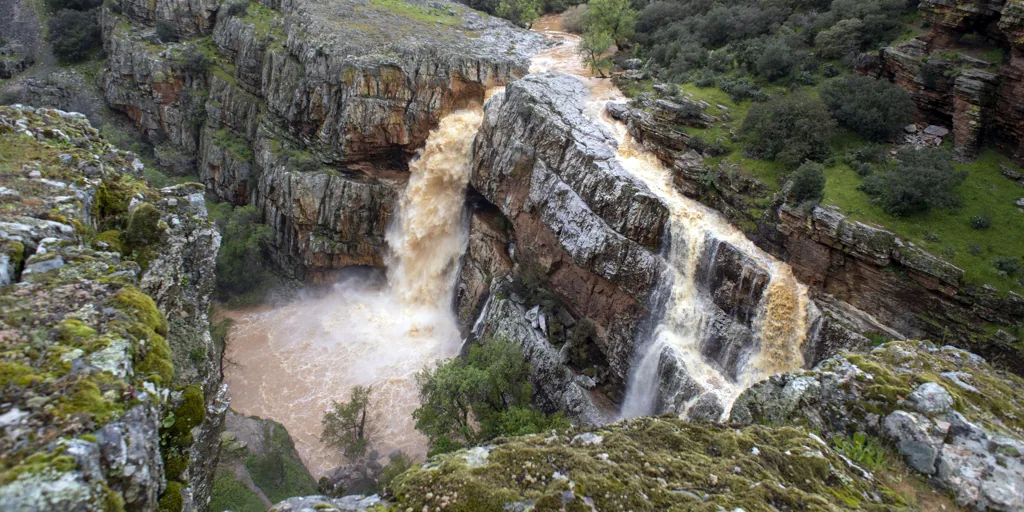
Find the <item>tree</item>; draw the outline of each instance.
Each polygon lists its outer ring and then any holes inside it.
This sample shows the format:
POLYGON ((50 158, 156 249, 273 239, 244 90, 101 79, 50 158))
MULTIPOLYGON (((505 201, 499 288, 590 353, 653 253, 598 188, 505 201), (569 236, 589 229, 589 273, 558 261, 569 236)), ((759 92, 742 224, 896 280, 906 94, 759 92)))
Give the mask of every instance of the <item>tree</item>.
POLYGON ((961 204, 956 189, 967 178, 967 173, 955 171, 950 152, 937 148, 927 148, 919 150, 904 148, 898 152, 896 161, 887 172, 872 174, 861 184, 860 189, 872 197, 873 201, 891 215, 898 216, 926 212, 933 208, 956 208, 961 204))
POLYGON ((755 66, 758 75, 763 77, 771 81, 775 81, 789 76, 797 64, 797 53, 781 38, 772 38, 764 47, 756 61, 755 66))
POLYGON ((222 297, 232 294, 244 294, 252 291, 272 280, 267 269, 265 251, 273 237, 273 229, 262 223, 259 211, 252 204, 232 209, 230 205, 225 204, 214 209, 211 214, 215 219, 222 236, 222 243, 217 256, 216 269, 218 291, 222 297))
POLYGON ((818 33, 815 39, 815 44, 821 56, 826 59, 848 59, 860 51, 862 35, 864 31, 864 23, 858 19, 847 19, 840 21, 828 29, 818 33))
POLYGON ((909 121, 914 105, 907 91, 886 81, 859 75, 846 75, 831 79, 822 86, 820 96, 831 112, 833 117, 841 124, 869 139, 878 142, 884 142, 892 139, 909 121))
POLYGON ((824 160, 830 153, 829 142, 835 130, 835 124, 824 104, 819 100, 802 93, 777 96, 765 103, 752 105, 742 126, 742 132, 751 138, 750 150, 766 159, 775 160, 795 168, 807 160, 824 160))
POLYGON ((589 67, 592 72, 598 73, 600 77, 605 78, 605 71, 609 66, 610 60, 603 55, 611 45, 613 41, 611 36, 607 32, 588 29, 584 35, 582 40, 577 48, 578 54, 589 67))
POLYGON ((535 433, 548 429, 569 426, 562 415, 547 415, 532 407, 533 389, 529 381, 529 368, 517 344, 502 340, 484 340, 482 345, 473 345, 466 358, 445 361, 432 370, 426 368, 417 375, 420 392, 421 407, 413 413, 417 428, 431 440, 431 453, 442 453, 499 436, 535 433))
POLYGON ((332 401, 332 408, 324 414, 322 421, 323 431, 321 435, 321 441, 329 447, 342 450, 346 457, 353 458, 361 456, 366 452, 369 445, 368 420, 368 411, 371 393, 371 387, 354 386, 351 390, 349 400, 345 402, 338 402, 332 401))
POLYGON ((533 22, 540 15, 540 6, 537 0, 501 0, 493 12, 498 16, 507 19, 517 24, 525 26, 533 22))
POLYGON ((632 8, 630 0, 590 0, 584 19, 584 32, 606 33, 617 45, 622 46, 635 34, 635 29, 638 17, 638 12, 632 8))
POLYGON ((824 174, 824 167, 818 163, 809 161, 802 164, 790 177, 792 184, 790 194, 797 202, 814 201, 820 200, 823 195, 826 182, 824 174))
POLYGON ((65 9, 60 11, 48 21, 48 32, 54 54, 61 62, 72 63, 82 61, 88 57, 91 52, 101 44, 101 35, 100 28, 97 22, 95 12, 86 12, 65 9))

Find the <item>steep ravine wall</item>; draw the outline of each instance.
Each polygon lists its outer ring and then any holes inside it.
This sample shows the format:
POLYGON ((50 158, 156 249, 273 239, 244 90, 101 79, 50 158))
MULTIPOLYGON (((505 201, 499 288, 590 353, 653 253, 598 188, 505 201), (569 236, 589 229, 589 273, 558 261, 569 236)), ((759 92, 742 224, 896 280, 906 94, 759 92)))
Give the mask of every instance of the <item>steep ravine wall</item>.
POLYGON ((208 313, 220 236, 207 216, 201 185, 193 184, 154 190, 142 181, 142 162, 106 142, 82 115, 46 109, 0 107, 0 145, 6 158, 0 169, 2 211, 0 215, 0 310, 5 351, 0 356, 1 428, 0 510, 153 510, 166 501, 170 510, 204 508, 209 499, 225 409, 218 354, 210 335, 208 313))
MULTIPOLYGON (((523 344, 533 366, 545 369, 533 377, 543 405, 572 412, 575 418, 593 424, 595 412, 580 390, 596 390, 612 402, 619 402, 639 344, 646 340, 668 296, 656 293, 662 285, 668 209, 638 178, 620 166, 613 136, 583 114, 586 89, 578 79, 558 73, 539 73, 515 81, 485 104, 485 119, 475 142, 470 204, 474 206, 468 251, 464 258, 456 298, 460 322, 466 334, 509 337, 523 344)), ((754 313, 764 296, 770 270, 725 240, 712 240, 698 258, 696 283, 708 295, 708 318, 700 351, 732 379, 755 348, 754 313)), ((848 346, 862 339, 824 318, 803 347, 809 364, 830 350, 828 343, 848 346)))
MULTIPOLYGON (((627 105, 609 105, 610 114, 626 123, 631 135, 653 150, 675 172, 674 183, 683 193, 723 213, 763 249, 790 264, 796 277, 814 290, 817 303, 834 323, 859 333, 881 334, 893 339, 926 338, 966 348, 1019 373, 1024 372, 1024 357, 1014 344, 1019 342, 1006 332, 996 332, 999 326, 1015 326, 1024 321, 1024 298, 1013 292, 1003 294, 989 287, 965 283, 963 271, 884 229, 849 220, 834 210, 818 206, 809 211, 786 205, 783 197, 768 197, 763 187, 728 166, 706 167, 701 156, 682 143, 668 146, 664 137, 649 137, 666 129, 660 117, 627 105)), ((812 365, 839 348, 852 348, 864 340, 834 331, 819 335, 824 341, 806 361, 812 365)), ((824 325, 827 332, 835 326, 824 325)))
POLYGON ((983 142, 996 144, 1020 163, 1024 159, 1024 111, 1020 107, 1024 97, 1024 5, 1018 0, 921 0, 919 10, 931 26, 928 33, 915 39, 859 59, 860 72, 879 75, 906 89, 917 105, 917 116, 920 121, 941 123, 951 127, 955 147, 965 157, 974 157, 983 142))
POLYGON ((444 114, 471 102, 482 103, 485 90, 526 74, 527 57, 541 42, 540 37, 456 4, 444 3, 445 9, 409 4, 414 15, 364 2, 317 2, 251 3, 246 12, 232 14, 212 1, 144 4, 123 0, 103 9, 104 46, 109 58, 103 86, 108 104, 128 115, 158 146, 157 156, 166 164, 196 168, 209 193, 219 200, 255 205, 275 231, 274 256, 282 269, 308 281, 328 281, 337 269, 351 265, 382 266, 386 248, 384 238, 399 193, 407 180, 406 164, 444 114), (154 18, 175 25, 181 43, 163 44, 155 37, 154 18))

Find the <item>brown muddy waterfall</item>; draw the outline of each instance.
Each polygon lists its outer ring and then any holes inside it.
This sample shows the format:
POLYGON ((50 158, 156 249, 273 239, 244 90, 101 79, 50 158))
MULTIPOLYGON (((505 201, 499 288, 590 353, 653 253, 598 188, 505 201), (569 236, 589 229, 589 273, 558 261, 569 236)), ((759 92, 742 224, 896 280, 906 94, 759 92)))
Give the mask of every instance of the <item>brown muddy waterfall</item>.
POLYGON ((463 209, 473 138, 483 118, 480 107, 453 112, 442 120, 417 159, 410 163, 410 178, 396 218, 387 235, 390 251, 386 286, 359 276, 344 277, 324 296, 301 298, 283 307, 232 315, 238 321, 231 331, 225 373, 234 410, 280 421, 294 437, 299 454, 315 476, 344 463, 342 456, 320 445, 321 419, 333 400, 344 400, 353 385, 372 386, 373 445, 383 456, 398 448, 417 459, 426 456, 426 438, 414 430, 411 412, 419 405, 414 373, 438 359, 456 355, 461 341, 450 303, 458 259, 465 249, 467 238, 463 209))
MULTIPOLYGON (((387 283, 355 275, 342 278, 326 295, 306 296, 278 308, 228 312, 237 321, 230 335, 225 377, 235 410, 282 422, 295 439, 298 451, 314 476, 345 463, 341 455, 320 445, 321 417, 334 400, 344 400, 353 385, 373 386, 374 447, 383 455, 397 448, 418 459, 426 453, 426 438, 415 431, 411 413, 419 404, 414 374, 439 359, 456 355, 461 341, 451 303, 457 263, 467 244, 464 204, 473 140, 482 121, 482 110, 478 107, 450 113, 431 134, 419 157, 410 163, 410 180, 399 205, 399 213, 388 232, 387 283)), ((642 181, 668 206, 671 217, 668 248, 662 255, 668 269, 654 300, 665 305, 648 339, 640 340, 622 411, 626 417, 663 412, 657 405, 666 357, 680 365, 705 396, 712 396, 725 416, 737 395, 752 383, 774 373, 802 366, 801 347, 807 334, 809 301, 805 287, 796 282, 788 266, 764 253, 715 212, 680 194, 671 183, 671 171, 627 135, 626 128, 603 113, 606 103, 625 99, 609 80, 591 78, 575 53, 578 37, 558 31, 558 17, 544 17, 534 27, 560 44, 534 58, 531 71, 555 70, 575 76, 591 88, 586 112, 593 121, 605 124, 615 136, 620 163, 642 181), (697 286, 700 256, 725 241, 770 271, 770 281, 753 323, 758 343, 738 378, 731 378, 701 354, 700 345, 707 320, 707 299, 697 286)), ((696 395, 674 411, 682 415, 697 401, 696 395)))

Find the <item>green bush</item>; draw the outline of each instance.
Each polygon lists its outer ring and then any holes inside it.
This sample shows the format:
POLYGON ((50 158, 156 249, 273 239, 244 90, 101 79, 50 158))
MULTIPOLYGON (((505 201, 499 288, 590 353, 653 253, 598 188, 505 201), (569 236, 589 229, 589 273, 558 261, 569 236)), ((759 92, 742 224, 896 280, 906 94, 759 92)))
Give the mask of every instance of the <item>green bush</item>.
POLYGON ((533 389, 529 381, 529 368, 518 345, 507 341, 492 339, 472 346, 466 359, 456 359, 445 361, 434 369, 425 368, 417 375, 421 405, 413 414, 417 428, 431 440, 431 453, 441 453, 501 436, 536 433, 553 428, 565 428, 569 424, 561 414, 549 415, 544 414, 532 407, 533 389))
POLYGON ((896 162, 885 172, 873 174, 864 181, 860 189, 872 197, 873 201, 889 214, 897 216, 926 212, 933 208, 957 208, 961 203, 956 189, 967 177, 966 172, 956 171, 953 166, 952 156, 949 152, 938 148, 929 148, 918 150, 906 148, 899 151, 896 162))
POLYGON ((764 47, 755 64, 756 74, 770 81, 777 81, 787 77, 793 72, 798 63, 798 52, 789 46, 783 38, 772 38, 764 47))
POLYGON ((835 130, 835 124, 823 103, 817 99, 802 93, 775 97, 766 103, 752 105, 742 126, 742 132, 750 138, 751 143, 749 147, 752 152, 765 159, 776 160, 788 166, 795 167, 808 160, 823 160, 830 155, 829 142, 835 130))
POLYGON ((567 32, 577 34, 582 34, 585 28, 584 26, 585 16, 587 9, 586 3, 568 8, 562 15, 562 19, 563 29, 567 32))
POLYGON ((210 59, 203 53, 194 47, 190 47, 185 52, 183 56, 182 66, 185 71, 192 75, 200 75, 205 73, 211 65, 210 59))
POLYGON ((1014 257, 1002 257, 994 260, 992 264, 999 271, 1009 276, 1015 276, 1020 272, 1022 267, 1020 258, 1014 257))
POLYGON ((385 465, 378 477, 379 489, 389 489, 392 481, 397 477, 409 469, 413 466, 412 460, 402 452, 389 456, 389 463, 385 465))
POLYGON ((790 194, 797 202, 816 201, 820 200, 823 196, 826 182, 823 165, 809 161, 802 164, 790 177, 792 184, 790 194))
POLYGON ((215 220, 222 236, 222 241, 216 264, 217 286, 218 295, 223 299, 236 295, 241 295, 256 291, 274 281, 274 277, 270 272, 266 250, 274 235, 271 227, 261 223, 261 215, 253 205, 232 208, 227 204, 211 209, 211 215, 215 220))
POLYGON ((265 512, 266 507, 257 495, 244 484, 236 479, 231 471, 218 471, 215 477, 211 493, 210 512, 265 512))
POLYGON ((101 34, 95 11, 86 12, 65 9, 60 11, 47 21, 49 37, 54 55, 61 61, 67 63, 72 63, 84 60, 96 49, 101 46, 101 34))
POLYGON ((880 142, 891 140, 910 120, 914 105, 908 93, 903 89, 886 81, 859 75, 847 75, 834 78, 825 83, 820 90, 820 96, 835 118, 844 126, 873 141, 880 142))
POLYGON ((525 26, 533 22, 539 16, 541 7, 538 0, 500 0, 494 11, 495 15, 509 20, 517 24, 525 26))
POLYGON ((888 452, 876 438, 867 436, 864 432, 858 432, 848 437, 837 437, 832 440, 834 448, 848 458, 872 471, 884 468, 888 465, 890 458, 888 452))

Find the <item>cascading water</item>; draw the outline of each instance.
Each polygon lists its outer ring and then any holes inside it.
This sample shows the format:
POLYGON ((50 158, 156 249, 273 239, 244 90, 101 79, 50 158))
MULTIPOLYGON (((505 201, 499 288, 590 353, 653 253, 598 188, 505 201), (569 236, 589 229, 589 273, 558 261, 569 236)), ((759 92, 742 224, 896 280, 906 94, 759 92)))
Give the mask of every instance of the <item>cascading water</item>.
POLYGON ((666 377, 663 371, 666 363, 682 366, 692 383, 685 384, 697 389, 678 412, 683 413, 703 395, 712 395, 721 407, 715 411, 720 417, 728 413, 733 401, 744 388, 772 374, 797 368, 803 364, 801 348, 808 331, 808 300, 806 288, 795 280, 789 266, 764 253, 716 212, 682 195, 671 183, 672 173, 658 159, 630 137, 624 125, 609 118, 604 111, 606 103, 625 99, 609 80, 594 79, 574 52, 580 37, 559 31, 557 18, 547 16, 534 26, 562 44, 534 58, 531 72, 553 70, 577 76, 591 89, 586 112, 592 120, 604 124, 616 136, 619 162, 648 186, 668 207, 670 214, 667 249, 663 255, 667 269, 653 303, 664 303, 664 312, 647 340, 640 343, 629 380, 621 415, 628 417, 661 413, 658 402, 666 377), (699 285, 698 266, 708 247, 712 256, 720 243, 729 243, 768 270, 770 281, 759 303, 753 325, 758 350, 749 356, 736 378, 731 377, 718 365, 708 361, 701 351, 710 318, 710 300, 699 285))
POLYGON ((295 439, 301 457, 314 475, 319 475, 344 462, 339 454, 320 445, 321 417, 334 401, 346 399, 351 385, 372 386, 371 412, 374 448, 384 455, 398 448, 416 459, 426 455, 426 439, 414 429, 411 413, 419 404, 414 374, 438 359, 456 355, 461 341, 451 304, 457 262, 466 245, 467 237, 463 206, 469 176, 472 141, 482 120, 482 110, 478 107, 455 112, 443 118, 417 159, 410 163, 410 178, 395 218, 386 235, 390 248, 387 285, 357 275, 342 279, 326 296, 304 297, 277 309, 230 314, 236 318, 226 356, 225 377, 235 410, 282 422, 295 439))

